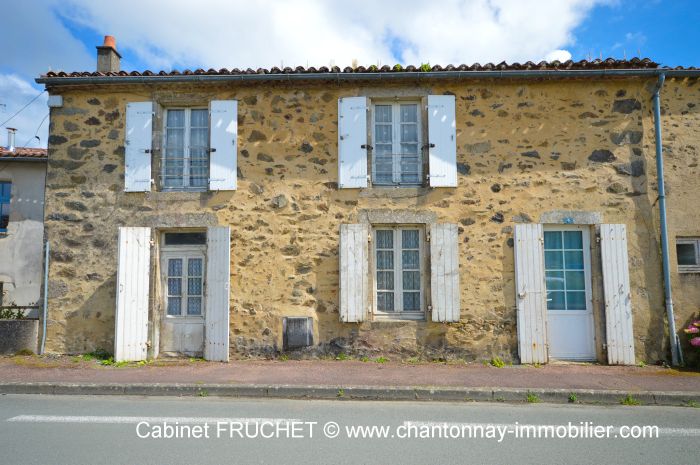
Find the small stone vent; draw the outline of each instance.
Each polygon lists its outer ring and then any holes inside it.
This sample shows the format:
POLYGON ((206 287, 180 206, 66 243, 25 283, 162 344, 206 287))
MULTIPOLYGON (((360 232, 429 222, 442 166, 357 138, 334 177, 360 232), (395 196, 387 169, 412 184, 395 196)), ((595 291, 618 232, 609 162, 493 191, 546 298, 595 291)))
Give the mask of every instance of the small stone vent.
POLYGON ((301 348, 311 346, 313 345, 313 320, 309 317, 285 317, 283 320, 283 346, 284 350, 288 350, 301 348))

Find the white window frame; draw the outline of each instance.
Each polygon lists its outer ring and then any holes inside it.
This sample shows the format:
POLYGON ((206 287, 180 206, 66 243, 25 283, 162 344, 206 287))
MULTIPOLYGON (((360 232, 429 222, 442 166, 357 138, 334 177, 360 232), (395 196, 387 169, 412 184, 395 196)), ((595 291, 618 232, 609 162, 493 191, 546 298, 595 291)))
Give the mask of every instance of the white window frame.
POLYGON ((372 149, 370 158, 371 168, 371 182, 373 186, 382 187, 418 187, 424 185, 425 173, 425 162, 423 153, 425 144, 423 137, 423 118, 424 106, 421 99, 389 100, 373 99, 371 102, 371 126, 370 131, 372 143, 372 149), (415 104, 417 107, 417 128, 418 162, 419 170, 417 183, 400 183, 401 169, 401 159, 396 155, 401 154, 401 133, 400 106, 407 104, 415 104), (384 106, 389 104, 392 108, 392 153, 394 154, 393 163, 393 178, 392 183, 376 183, 376 169, 375 158, 377 141, 376 140, 376 105, 384 106))
MULTIPOLYGON (((687 238, 676 238, 676 245, 683 244, 689 244, 694 245, 696 265, 683 265, 677 264, 679 273, 700 273, 700 238, 685 237, 687 238)), ((678 258, 677 251, 676 251, 676 260, 678 264, 678 258)))
POLYGON ((165 109, 163 117, 163 128, 160 175, 161 179, 160 186, 163 191, 207 191, 209 184, 210 161, 211 155, 211 118, 210 109, 203 107, 169 107, 165 109), (178 186, 166 186, 166 170, 167 131, 168 111, 185 111, 185 121, 183 143, 183 167, 182 184, 178 186), (206 159, 207 175, 203 186, 190 186, 190 148, 191 126, 191 111, 198 110, 206 111, 208 116, 207 156, 206 159))
MULTIPOLYGON (((180 321, 188 320, 195 321, 203 321, 205 317, 206 305, 205 301, 206 297, 207 276, 206 275, 206 245, 161 245, 160 252, 161 267, 160 274, 162 294, 163 312, 163 316, 167 319, 174 319, 180 321), (202 279, 201 312, 199 315, 191 315, 187 314, 187 297, 188 259, 197 258, 202 259, 202 279), (183 270, 181 290, 181 311, 180 315, 168 315, 168 259, 183 259, 183 270)), ((161 244, 165 244, 165 232, 161 236, 161 244)))
POLYGON ((425 320, 427 307, 426 297, 428 293, 427 282, 430 272, 426 255, 425 238, 425 225, 420 225, 372 225, 372 248, 371 263, 372 301, 373 317, 377 320, 425 320), (401 250, 401 230, 418 230, 419 236, 420 295, 420 311, 403 311, 403 292, 401 250), (377 300, 377 234, 378 230, 392 230, 394 235, 394 312, 378 311, 377 300))

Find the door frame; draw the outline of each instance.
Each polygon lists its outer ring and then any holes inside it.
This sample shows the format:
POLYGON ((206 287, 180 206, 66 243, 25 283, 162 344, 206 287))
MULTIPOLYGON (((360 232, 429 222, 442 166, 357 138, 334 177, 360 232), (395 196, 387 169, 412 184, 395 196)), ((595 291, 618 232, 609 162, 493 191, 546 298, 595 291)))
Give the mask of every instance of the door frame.
MULTIPOLYGON (((545 275, 545 289, 544 302, 547 319, 547 334, 549 358, 555 360, 588 361, 593 361, 597 360, 596 348, 596 338, 593 299, 592 261, 591 238, 591 225, 587 224, 543 224, 543 234, 549 231, 581 231, 583 252, 584 268, 586 310, 548 310, 547 305, 546 272, 545 260, 543 260, 544 271, 545 275), (561 358, 553 354, 550 318, 550 314, 553 316, 563 316, 572 315, 587 316, 587 324, 591 337, 588 348, 590 353, 584 355, 561 358)), ((543 244, 543 253, 546 252, 543 244)))

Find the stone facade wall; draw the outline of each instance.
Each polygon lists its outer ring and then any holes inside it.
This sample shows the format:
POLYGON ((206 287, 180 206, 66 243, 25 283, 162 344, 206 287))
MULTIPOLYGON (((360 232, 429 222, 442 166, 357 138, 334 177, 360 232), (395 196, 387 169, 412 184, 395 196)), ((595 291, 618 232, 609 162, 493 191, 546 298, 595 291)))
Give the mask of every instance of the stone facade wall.
MULTIPOLYGON (((110 349, 113 345, 117 226, 184 227, 218 224, 232 227, 231 348, 233 356, 275 353, 282 345, 282 316, 313 316, 315 340, 324 349, 486 359, 495 356, 517 361, 513 244, 513 225, 573 211, 596 215, 607 223, 626 223, 628 234, 636 351, 638 359, 652 362, 667 358, 667 344, 663 344, 665 317, 658 238, 653 123, 650 96, 653 80, 612 80, 439 82, 399 86, 364 84, 233 84, 125 85, 51 90, 64 95, 64 108, 51 110, 46 226, 51 246, 48 351, 79 352, 101 347, 110 349), (462 317, 460 323, 396 322, 339 323, 338 308, 338 230, 341 223, 359 222, 372 210, 412 211, 432 215, 440 222, 459 223, 462 317), (447 93, 456 95, 459 188, 337 190, 337 98, 355 95, 382 97, 447 93), (125 103, 152 99, 161 105, 205 104, 213 98, 239 100, 239 184, 236 192, 202 193, 127 193, 123 192, 125 103)), ((698 167, 700 84, 669 80, 663 92, 671 234, 700 235, 698 167)), ((698 309, 699 276, 673 276, 678 291, 677 322, 685 321, 698 309)), ((599 248, 593 243, 593 286, 599 358, 603 360, 604 327, 599 248)))

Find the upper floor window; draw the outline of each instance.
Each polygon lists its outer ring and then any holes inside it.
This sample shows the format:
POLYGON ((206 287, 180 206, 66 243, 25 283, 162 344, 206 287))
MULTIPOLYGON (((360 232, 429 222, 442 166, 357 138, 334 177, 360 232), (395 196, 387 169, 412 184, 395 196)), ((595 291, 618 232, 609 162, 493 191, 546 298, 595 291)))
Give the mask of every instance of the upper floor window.
POLYGON ((11 182, 0 182, 0 232, 7 232, 7 228, 9 223, 10 208, 11 190, 11 182))
POLYGON ((679 272, 700 272, 700 238, 678 238, 676 241, 676 245, 677 259, 679 272))
POLYGON ((418 102, 406 102, 384 103, 378 102, 373 105, 373 155, 372 159, 373 185, 420 185, 422 181, 422 155, 420 106, 418 102))
POLYGON ((165 137, 162 164, 162 185, 164 189, 207 189, 209 178, 209 113, 207 109, 167 109, 165 120, 165 137))

